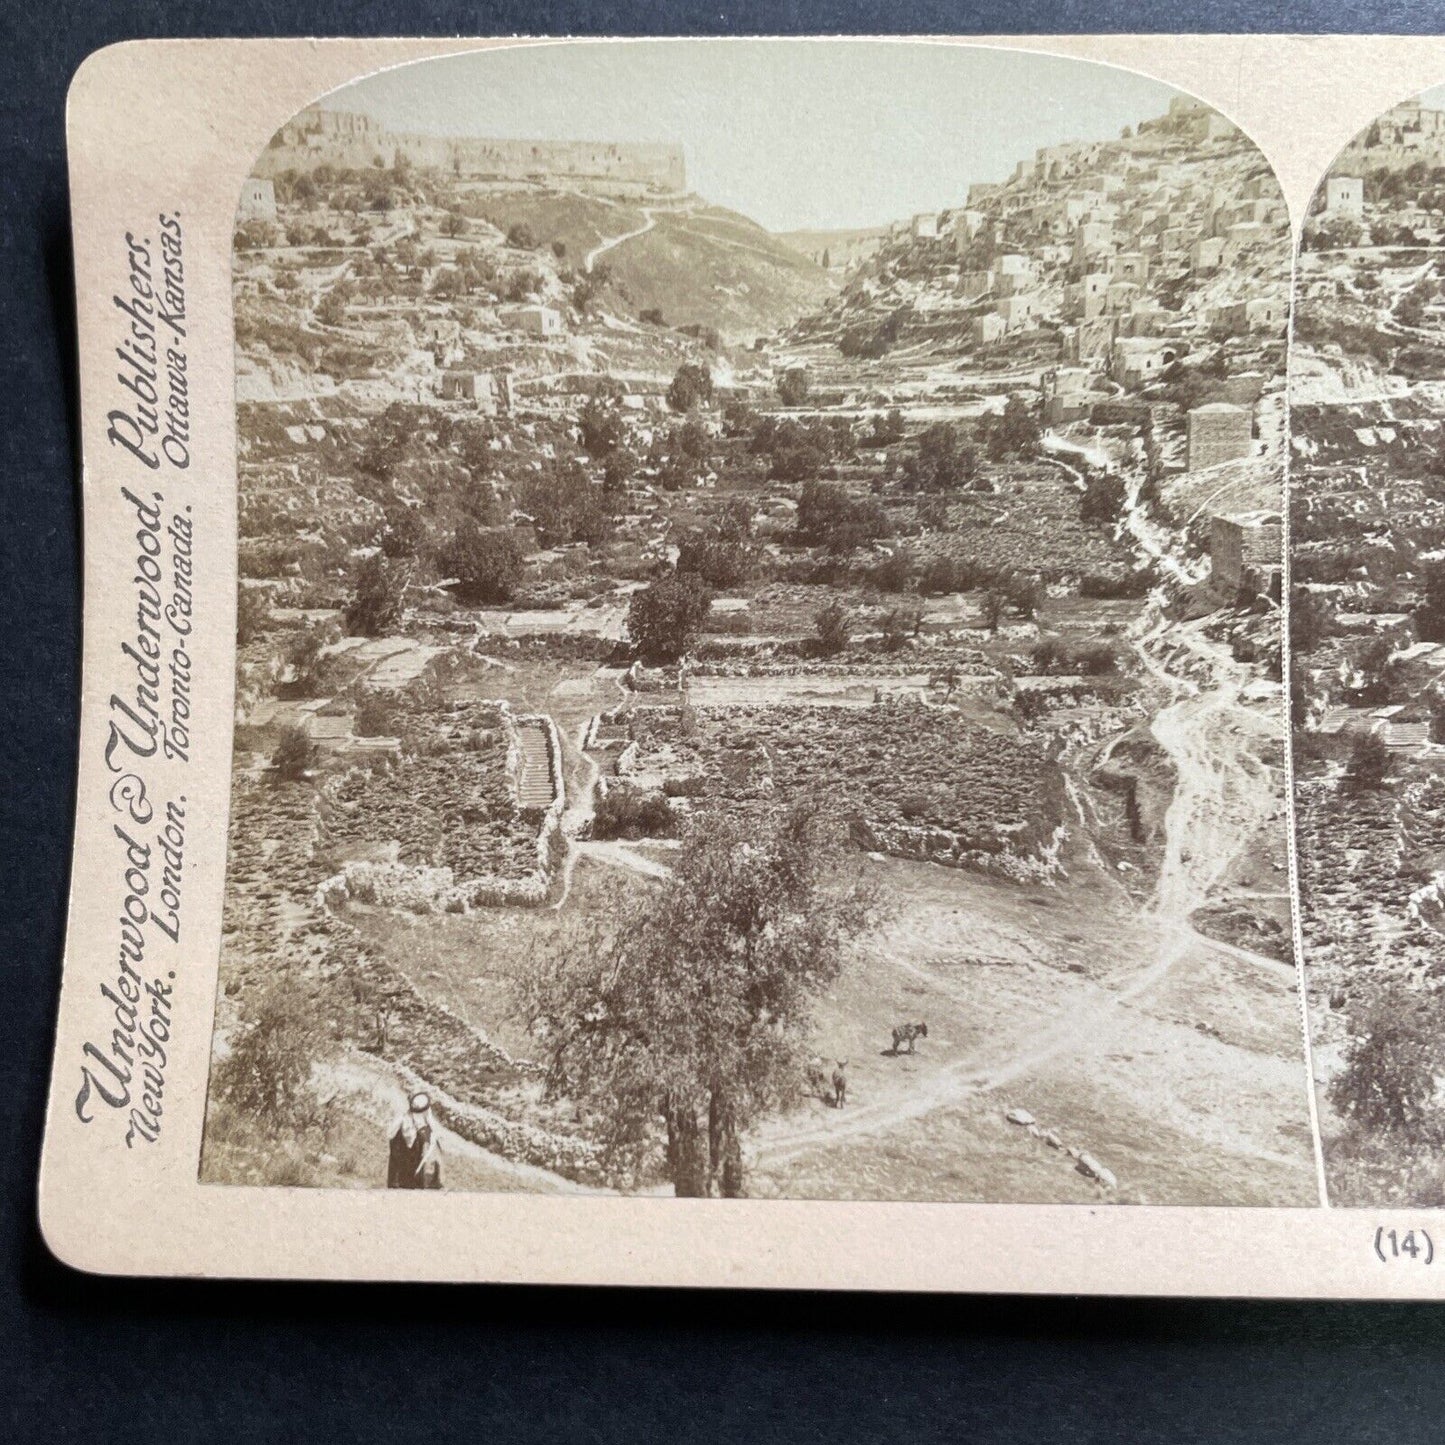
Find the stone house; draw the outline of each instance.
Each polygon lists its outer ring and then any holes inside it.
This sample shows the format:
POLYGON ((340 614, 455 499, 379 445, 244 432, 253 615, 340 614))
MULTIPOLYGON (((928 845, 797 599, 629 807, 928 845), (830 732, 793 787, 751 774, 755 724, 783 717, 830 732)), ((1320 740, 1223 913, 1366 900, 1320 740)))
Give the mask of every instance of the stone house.
POLYGON ((1179 356, 1178 344, 1163 338, 1153 337, 1118 338, 1114 343, 1110 358, 1109 371, 1112 378, 1126 389, 1136 389, 1156 380, 1179 356))
POLYGON ((1197 274, 1207 274, 1217 271, 1223 262, 1224 250, 1224 239, 1219 237, 1209 236, 1198 238, 1190 248, 1189 259, 1191 271, 1197 274))
POLYGON ((265 178, 249 177, 243 185, 237 211, 237 221, 276 221, 277 212, 273 180, 265 178))
POLYGON ((1193 408, 1187 415, 1186 470, 1192 472, 1253 455, 1252 414, 1246 408, 1225 402, 1212 402, 1193 408))
POLYGON ((1363 178, 1331 174, 1325 180, 1323 214, 1332 217, 1341 216, 1359 218, 1363 216, 1364 207, 1363 178))
POLYGON ((970 324, 970 340, 975 345, 986 345, 999 339, 1004 333, 1006 326, 1004 318, 995 311, 974 318, 970 324))
POLYGON ((499 311, 499 319, 504 328, 522 332, 531 336, 543 338, 561 335, 563 330, 561 313, 553 308, 533 303, 524 303, 501 307, 499 311))

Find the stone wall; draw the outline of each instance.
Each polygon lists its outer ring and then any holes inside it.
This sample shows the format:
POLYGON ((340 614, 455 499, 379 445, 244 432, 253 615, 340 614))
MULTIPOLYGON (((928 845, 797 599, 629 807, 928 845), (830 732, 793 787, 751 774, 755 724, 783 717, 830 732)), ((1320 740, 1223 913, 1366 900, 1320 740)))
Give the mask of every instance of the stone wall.
POLYGON ((400 157, 417 167, 441 169, 462 177, 512 180, 551 177, 639 186, 672 193, 686 190, 684 153, 679 145, 649 142, 568 141, 436 136, 383 131, 366 117, 331 111, 312 110, 302 113, 278 132, 254 168, 257 176, 272 176, 291 168, 308 172, 323 164, 339 169, 366 169, 379 157, 389 167, 400 157))

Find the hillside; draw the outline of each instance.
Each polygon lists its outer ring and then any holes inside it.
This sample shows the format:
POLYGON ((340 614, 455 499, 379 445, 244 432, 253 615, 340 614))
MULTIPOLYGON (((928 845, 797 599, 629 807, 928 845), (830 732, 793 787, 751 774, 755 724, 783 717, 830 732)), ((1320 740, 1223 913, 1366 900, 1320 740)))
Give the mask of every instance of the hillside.
POLYGON ((819 264, 834 268, 844 269, 865 260, 880 248, 890 233, 887 225, 861 228, 801 230, 775 233, 779 241, 819 264))
POLYGON ((605 259, 617 284, 635 311, 657 308, 671 325, 714 327, 725 340, 748 343, 817 309, 832 293, 835 285, 826 271, 750 220, 730 210, 703 205, 695 209, 647 210, 652 227, 606 251, 605 259))

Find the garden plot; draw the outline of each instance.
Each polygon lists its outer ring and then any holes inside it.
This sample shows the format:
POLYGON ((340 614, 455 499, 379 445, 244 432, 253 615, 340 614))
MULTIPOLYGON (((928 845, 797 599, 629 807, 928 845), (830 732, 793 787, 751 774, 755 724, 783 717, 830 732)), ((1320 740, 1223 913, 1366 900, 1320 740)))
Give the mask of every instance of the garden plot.
POLYGON ((857 708, 811 705, 789 707, 653 708, 629 715, 631 756, 619 761, 619 773, 673 794, 730 805, 822 797, 856 817, 861 841, 877 850, 958 865, 1008 866, 1041 860, 1062 823, 1064 794, 1061 774, 1043 742, 977 724, 950 710, 894 703, 857 708))
POLYGON ((1113 574, 1133 568, 1133 551, 1098 527, 1079 520, 1079 493, 1059 470, 1048 465, 1012 466, 997 479, 994 493, 968 492, 950 503, 948 532, 921 540, 916 550, 924 561, 943 555, 993 568, 1011 568, 1040 575, 1051 583, 1083 576, 1113 574), (1040 537, 1048 537, 1047 550, 1040 550, 1040 537))
POLYGON ((503 707, 492 703, 464 702, 406 716, 407 747, 398 758, 384 757, 352 769, 327 786, 325 843, 338 860, 375 858, 394 845, 396 860, 412 868, 449 868, 457 880, 491 877, 521 880, 537 868, 537 812, 520 806, 511 764, 516 732, 503 707))
POLYGON ((793 675, 751 676, 692 676, 687 683, 687 700, 696 707, 775 706, 790 707, 808 706, 867 707, 883 699, 920 701, 930 686, 930 674, 917 672, 899 676, 861 672, 850 675, 826 676, 793 675))
POLYGON ((1420 969, 1432 974, 1441 968, 1442 938, 1436 926, 1438 878, 1445 869, 1445 779, 1418 773, 1392 790, 1348 796, 1326 779, 1296 779, 1302 924, 1312 983, 1323 991, 1350 985, 1353 969, 1364 968, 1403 978, 1420 969))

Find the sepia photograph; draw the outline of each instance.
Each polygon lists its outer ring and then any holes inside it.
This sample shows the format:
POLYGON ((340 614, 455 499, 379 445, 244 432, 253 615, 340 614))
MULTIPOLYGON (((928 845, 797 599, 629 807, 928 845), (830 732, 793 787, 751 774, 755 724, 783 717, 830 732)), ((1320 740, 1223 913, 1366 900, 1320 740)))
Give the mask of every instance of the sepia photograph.
MULTIPOLYGON (((238 197, 232 251, 238 511, 234 736, 223 930, 200 1168, 202 1184, 696 1197, 1076 1204, 1313 1206, 1321 1201, 1290 886, 1289 731, 1281 645, 1288 406, 1294 407, 1293 645, 1304 925, 1331 1182, 1372 1198, 1406 1187, 1370 1151, 1392 1131, 1430 1128, 1372 1083, 1370 1018, 1396 1013, 1386 1072, 1416 1068, 1442 914, 1437 645, 1445 636, 1440 427, 1430 417, 1445 347, 1433 257, 1445 195, 1445 122, 1423 105, 1386 116, 1337 167, 1307 228, 1296 339, 1305 345, 1286 386, 1293 234, 1267 158, 1227 117, 1172 87, 1109 64, 968 46, 740 41, 531 45, 402 64, 323 95, 276 130, 238 197)), ((1439 1203, 1438 1171, 1422 1164, 1412 1198, 1439 1203)))
POLYGON ((1438 1150, 1445 1131, 1438 1086, 1440 1040, 1445 1021, 1445 648, 1445 271, 1445 89, 1404 103, 1381 116, 1344 151, 1320 186, 1304 228, 1299 262, 1291 365, 1291 680, 1300 907, 1324 1158, 1332 1204, 1441 1206, 1445 1188, 1438 1150))

